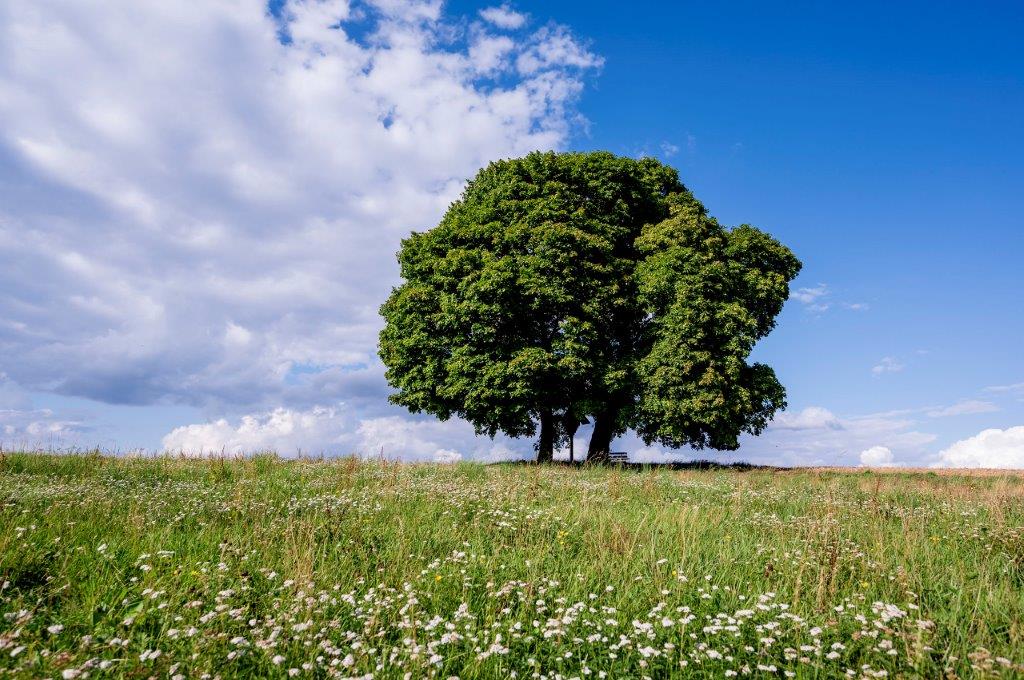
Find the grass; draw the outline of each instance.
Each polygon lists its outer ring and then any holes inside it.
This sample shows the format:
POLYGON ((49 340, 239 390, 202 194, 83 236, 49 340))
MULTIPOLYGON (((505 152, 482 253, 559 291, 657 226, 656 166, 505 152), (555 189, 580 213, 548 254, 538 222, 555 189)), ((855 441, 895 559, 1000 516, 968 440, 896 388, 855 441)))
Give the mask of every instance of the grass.
POLYGON ((0 675, 12 677, 312 677, 443 678, 880 677, 1019 677, 1024 671, 1024 479, 1010 475, 972 476, 827 471, 633 470, 528 466, 404 465, 355 461, 283 461, 267 456, 234 461, 7 454, 0 459, 0 675))

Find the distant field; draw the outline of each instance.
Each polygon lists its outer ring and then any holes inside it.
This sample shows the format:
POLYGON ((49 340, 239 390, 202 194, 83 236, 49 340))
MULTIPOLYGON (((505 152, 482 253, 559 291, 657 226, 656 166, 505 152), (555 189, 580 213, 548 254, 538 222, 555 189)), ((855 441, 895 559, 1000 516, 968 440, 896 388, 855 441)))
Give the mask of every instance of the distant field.
MULTIPOLYGON (((965 469, 961 468, 898 467, 880 467, 871 469, 872 472, 884 474, 914 474, 935 475, 957 477, 1024 477, 1024 470, 1014 469, 974 468, 965 469)), ((796 471, 820 473, 828 472, 861 474, 865 472, 865 468, 844 467, 814 467, 812 468, 798 468, 796 471)))
POLYGON ((564 466, 401 465, 350 460, 284 462, 265 456, 238 462, 7 454, 0 457, 0 675, 19 677, 227 678, 231 677, 526 678, 799 677, 1022 677, 1024 668, 1024 478, 1011 474, 972 475, 893 472, 572 469, 564 466))

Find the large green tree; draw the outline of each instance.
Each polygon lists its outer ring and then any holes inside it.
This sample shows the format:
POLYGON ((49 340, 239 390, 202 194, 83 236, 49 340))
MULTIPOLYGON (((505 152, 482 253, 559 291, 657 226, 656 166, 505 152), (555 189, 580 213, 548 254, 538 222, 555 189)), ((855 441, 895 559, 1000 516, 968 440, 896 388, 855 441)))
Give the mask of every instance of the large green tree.
POLYGON ((692 445, 734 449, 739 432, 759 432, 775 410, 784 406, 784 392, 769 368, 745 361, 754 342, 770 330, 800 264, 783 246, 750 226, 728 231, 716 223, 682 185, 675 170, 652 159, 631 159, 600 153, 535 153, 521 159, 498 161, 480 171, 434 229, 405 238, 399 254, 403 282, 380 309, 386 323, 380 337, 380 351, 396 404, 445 419, 455 415, 470 421, 479 433, 537 437, 538 460, 550 460, 554 446, 572 436, 578 423, 592 416, 595 428, 587 454, 590 459, 606 458, 612 438, 632 426, 646 439, 672 446, 692 445))

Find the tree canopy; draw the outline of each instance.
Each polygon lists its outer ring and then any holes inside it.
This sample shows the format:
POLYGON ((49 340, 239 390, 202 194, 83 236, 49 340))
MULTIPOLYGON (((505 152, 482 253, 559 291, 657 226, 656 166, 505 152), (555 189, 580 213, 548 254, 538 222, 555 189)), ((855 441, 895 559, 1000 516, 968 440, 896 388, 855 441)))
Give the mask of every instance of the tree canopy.
POLYGON ((789 249, 747 224, 732 230, 720 226, 681 183, 675 170, 651 158, 634 159, 598 153, 534 153, 520 159, 496 161, 480 171, 434 229, 405 238, 398 256, 403 280, 380 309, 386 323, 380 337, 380 353, 396 404, 445 419, 456 415, 473 424, 479 434, 538 435, 538 458, 545 461, 588 415, 595 422, 588 458, 606 457, 613 437, 632 427, 648 442, 735 450, 741 432, 759 433, 785 401, 784 390, 769 367, 746 362, 754 343, 772 329, 800 265, 789 249))

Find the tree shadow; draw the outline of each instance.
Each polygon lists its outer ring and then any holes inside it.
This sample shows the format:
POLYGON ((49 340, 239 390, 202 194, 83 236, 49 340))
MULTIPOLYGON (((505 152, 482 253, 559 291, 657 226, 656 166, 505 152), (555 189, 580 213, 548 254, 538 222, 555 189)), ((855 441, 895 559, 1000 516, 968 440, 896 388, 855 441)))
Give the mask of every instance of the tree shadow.
MULTIPOLYGON (((761 465, 742 462, 724 463, 708 460, 649 462, 623 462, 615 461, 595 462, 579 461, 571 463, 562 459, 545 463, 542 465, 578 468, 606 468, 642 471, 659 469, 676 470, 716 470, 747 471, 768 471, 773 472, 788 471, 793 468, 771 465, 761 465)), ((542 464, 530 460, 499 461, 491 465, 514 466, 538 466, 542 464)))

